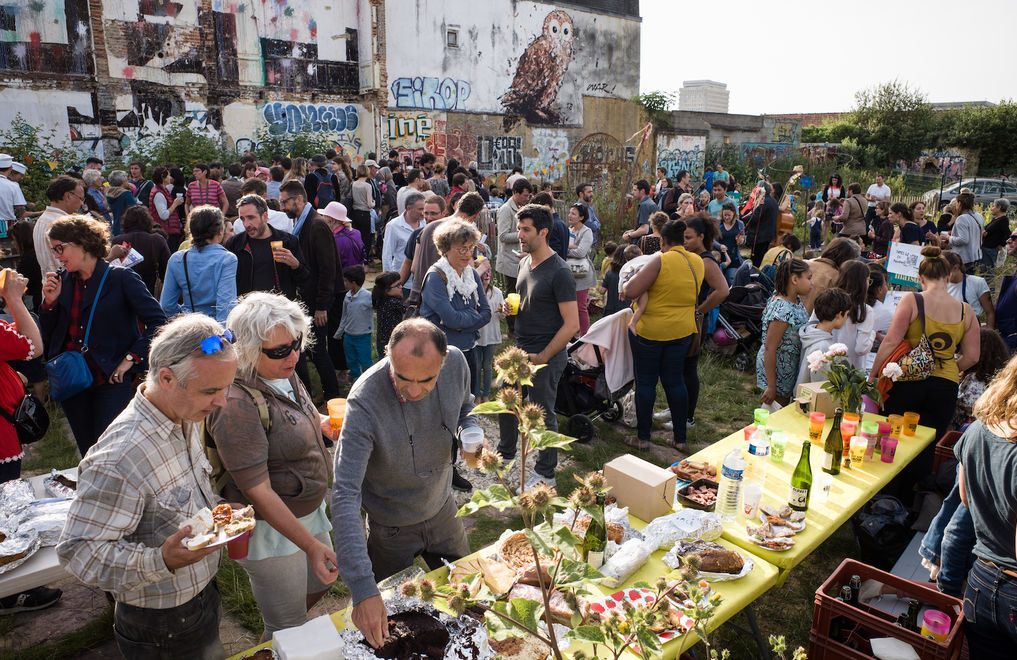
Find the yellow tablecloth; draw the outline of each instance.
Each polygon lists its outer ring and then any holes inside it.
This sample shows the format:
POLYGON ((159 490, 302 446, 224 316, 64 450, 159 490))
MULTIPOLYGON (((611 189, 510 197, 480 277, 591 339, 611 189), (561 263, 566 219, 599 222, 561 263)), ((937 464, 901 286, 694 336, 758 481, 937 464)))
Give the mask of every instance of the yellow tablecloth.
MULTIPOLYGON (((877 453, 873 461, 842 470, 834 479, 828 502, 818 504, 815 485, 822 466, 823 454, 822 447, 812 445, 810 455, 814 485, 806 520, 806 529, 795 536, 795 545, 788 551, 776 552, 759 547, 748 541, 745 530, 746 522, 743 516, 725 525, 724 538, 764 559, 780 569, 782 583, 787 571, 801 562, 881 489, 935 439, 935 430, 920 425, 915 436, 906 436, 900 439, 893 463, 882 463, 877 453)), ((803 442, 808 442, 808 418, 791 405, 770 415, 767 426, 782 429, 789 436, 783 464, 769 463, 762 502, 779 507, 788 502, 791 475, 799 459, 803 442)), ((744 433, 739 431, 696 453, 691 459, 706 461, 718 466, 729 452, 743 442, 744 433)), ((862 421, 885 421, 885 417, 866 413, 862 421)), ((832 419, 828 419, 824 429, 824 439, 832 425, 832 419)))

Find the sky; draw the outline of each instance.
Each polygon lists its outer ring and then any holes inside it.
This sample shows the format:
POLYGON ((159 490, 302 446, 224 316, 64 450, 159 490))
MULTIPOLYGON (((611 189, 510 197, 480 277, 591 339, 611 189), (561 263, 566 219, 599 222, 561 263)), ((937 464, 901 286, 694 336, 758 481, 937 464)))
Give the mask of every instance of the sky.
POLYGON ((933 102, 1017 99, 1017 57, 1010 31, 1017 20, 1017 0, 850 0, 846 2, 789 2, 782 0, 768 3, 728 0, 699 6, 672 0, 640 0, 641 25, 640 92, 671 91, 677 94, 684 80, 708 79, 726 84, 730 92, 729 113, 751 114, 836 112, 852 110, 855 91, 897 78, 919 88, 933 102))

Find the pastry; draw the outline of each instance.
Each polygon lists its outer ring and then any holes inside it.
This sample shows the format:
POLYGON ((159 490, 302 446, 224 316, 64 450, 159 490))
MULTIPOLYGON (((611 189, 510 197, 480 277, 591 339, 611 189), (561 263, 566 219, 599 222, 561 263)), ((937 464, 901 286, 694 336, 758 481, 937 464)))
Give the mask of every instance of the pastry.
POLYGON ((62 474, 58 474, 53 477, 53 481, 73 490, 76 490, 77 486, 77 482, 62 474))
POLYGON ((3 566, 13 562, 17 561, 26 557, 26 552, 22 551, 14 554, 8 555, 0 555, 0 566, 3 566))
MULTIPOLYGON (((548 601, 552 617, 558 623, 569 624, 574 611, 567 603, 563 594, 558 591, 551 591, 548 601)), ((508 599, 522 598, 543 604, 542 594, 539 588, 523 584, 516 584, 509 593, 508 599)), ((581 615, 585 617, 588 610, 588 604, 584 598, 577 596, 581 615)))
MULTIPOLYGON (((510 567, 518 571, 534 564, 533 550, 524 532, 518 531, 504 537, 498 544, 498 555, 501 561, 510 567)), ((540 555, 540 562, 543 567, 553 563, 553 559, 545 555, 540 555)))
POLYGON ((741 572, 744 566, 744 562, 741 556, 737 552, 726 549, 707 548, 685 556, 695 556, 699 558, 699 570, 711 573, 722 573, 737 574, 741 572))

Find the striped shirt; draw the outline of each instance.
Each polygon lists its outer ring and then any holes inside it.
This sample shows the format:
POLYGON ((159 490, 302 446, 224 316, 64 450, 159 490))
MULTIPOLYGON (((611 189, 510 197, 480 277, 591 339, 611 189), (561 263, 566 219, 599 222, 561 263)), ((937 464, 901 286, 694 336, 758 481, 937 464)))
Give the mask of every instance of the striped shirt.
POLYGON ((211 205, 219 208, 219 196, 222 192, 222 188, 218 182, 210 179, 206 181, 206 185, 203 189, 197 181, 190 182, 187 186, 186 193, 186 197, 191 207, 202 205, 211 205))
POLYGON ((164 563, 160 545, 202 507, 215 505, 219 498, 214 494, 209 478, 212 469, 205 456, 197 423, 175 424, 143 395, 143 386, 79 464, 79 484, 57 550, 61 565, 82 582, 113 593, 116 601, 143 608, 164 609, 184 604, 197 595, 216 574, 220 553, 213 553, 195 563, 171 572, 164 563))

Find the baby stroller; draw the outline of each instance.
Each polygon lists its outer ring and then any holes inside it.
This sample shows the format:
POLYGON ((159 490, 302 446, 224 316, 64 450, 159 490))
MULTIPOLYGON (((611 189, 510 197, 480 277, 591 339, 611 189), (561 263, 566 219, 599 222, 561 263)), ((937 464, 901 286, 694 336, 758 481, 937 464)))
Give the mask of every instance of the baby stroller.
POLYGON ((734 286, 730 288, 728 297, 720 304, 717 325, 727 333, 727 343, 734 346, 734 367, 743 372, 754 360, 762 334, 762 315, 770 295, 765 284, 758 282, 751 282, 743 286, 734 286))
POLYGON ((554 412, 568 417, 563 432, 583 443, 591 441, 595 430, 593 422, 601 417, 613 422, 622 416, 621 398, 632 388, 631 353, 624 333, 632 312, 626 309, 598 320, 590 328, 586 335, 570 344, 567 349, 568 359, 557 388, 554 412))

